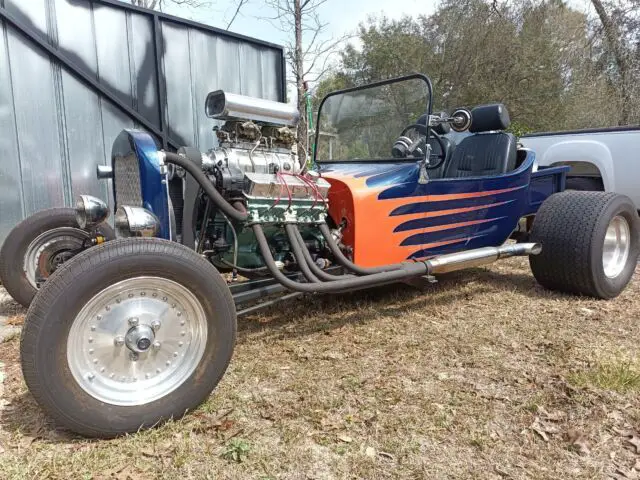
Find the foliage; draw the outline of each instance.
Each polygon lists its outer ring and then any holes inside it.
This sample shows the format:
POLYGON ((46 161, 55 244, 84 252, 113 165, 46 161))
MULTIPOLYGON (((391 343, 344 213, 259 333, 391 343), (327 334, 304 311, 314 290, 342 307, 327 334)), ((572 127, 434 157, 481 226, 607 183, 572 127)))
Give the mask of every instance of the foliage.
POLYGON ((226 448, 222 454, 222 457, 230 461, 238 463, 242 463, 246 458, 250 450, 250 444, 245 440, 238 438, 233 438, 226 447, 226 448))
MULTIPOLYGON (((514 0, 503 3, 485 0, 443 0, 433 14, 391 20, 384 17, 370 20, 360 26, 358 34, 359 46, 348 45, 341 51, 339 67, 319 85, 315 96, 319 97, 333 86, 359 84, 418 71, 430 75, 434 89, 434 111, 451 110, 460 106, 472 107, 481 103, 500 102, 506 104, 515 123, 512 130, 516 133, 603 126, 640 121, 640 109, 629 106, 639 95, 620 96, 620 81, 615 81, 620 74, 598 21, 560 0, 514 0)), ((640 58, 638 35, 632 15, 608 5, 610 16, 624 35, 625 58, 640 58)), ((629 88, 628 77, 637 79, 639 75, 632 69, 624 83, 629 88)))
POLYGON ((527 126, 517 121, 513 121, 507 130, 509 132, 513 134, 518 138, 526 134, 533 133, 533 130, 527 126))

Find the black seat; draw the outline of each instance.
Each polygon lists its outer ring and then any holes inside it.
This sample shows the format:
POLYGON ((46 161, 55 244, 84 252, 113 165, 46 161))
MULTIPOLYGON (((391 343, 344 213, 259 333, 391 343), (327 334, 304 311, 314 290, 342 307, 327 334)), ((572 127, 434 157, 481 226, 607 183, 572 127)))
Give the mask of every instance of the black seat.
POLYGON ((516 136, 500 131, 507 128, 510 124, 509 114, 503 103, 477 106, 472 111, 472 124, 468 131, 475 134, 463 139, 456 147, 444 170, 444 178, 483 176, 499 175, 515 169, 517 154, 516 136))

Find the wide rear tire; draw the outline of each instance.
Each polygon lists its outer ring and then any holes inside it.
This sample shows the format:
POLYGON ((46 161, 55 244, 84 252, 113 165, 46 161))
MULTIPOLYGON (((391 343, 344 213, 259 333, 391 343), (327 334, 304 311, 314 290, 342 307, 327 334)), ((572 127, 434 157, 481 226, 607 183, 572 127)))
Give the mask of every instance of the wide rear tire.
POLYGON ((26 316, 20 345, 22 368, 26 383, 37 402, 60 425, 83 435, 93 437, 111 437, 151 427, 169 419, 181 417, 204 401, 222 378, 233 354, 236 332, 236 318, 234 302, 224 279, 208 261, 182 245, 159 239, 124 239, 110 242, 83 252, 56 271, 37 294, 26 316))
POLYGON ((548 289, 606 299, 614 298, 624 290, 634 273, 640 251, 640 221, 634 205, 628 197, 609 192, 592 192, 567 191, 550 196, 542 205, 535 217, 530 237, 531 241, 542 243, 542 254, 529 257, 532 271, 537 281, 548 289))
MULTIPOLYGON (((49 261, 39 261, 42 257, 42 251, 50 249, 51 257, 58 256, 62 258, 71 250, 81 248, 83 240, 90 239, 91 235, 78 227, 74 208, 53 208, 40 211, 23 220, 13 228, 5 240, 0 251, 0 279, 9 294, 21 305, 28 307, 38 290, 36 275, 46 279, 54 269, 49 261)), ((114 232, 110 225, 104 223, 99 225, 97 230, 107 241, 115 238, 114 232)))

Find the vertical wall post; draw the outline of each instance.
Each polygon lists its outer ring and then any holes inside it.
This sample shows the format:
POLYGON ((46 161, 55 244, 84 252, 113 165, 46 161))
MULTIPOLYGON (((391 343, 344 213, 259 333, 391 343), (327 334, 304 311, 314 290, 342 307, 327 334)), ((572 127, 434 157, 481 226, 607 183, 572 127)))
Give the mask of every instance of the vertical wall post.
POLYGON ((162 40, 161 23, 158 14, 153 14, 152 22, 153 28, 154 50, 156 73, 156 81, 157 103, 159 110, 159 117, 161 134, 162 148, 167 149, 169 144, 168 140, 169 136, 168 131, 166 84, 165 78, 162 70, 164 50, 162 40))

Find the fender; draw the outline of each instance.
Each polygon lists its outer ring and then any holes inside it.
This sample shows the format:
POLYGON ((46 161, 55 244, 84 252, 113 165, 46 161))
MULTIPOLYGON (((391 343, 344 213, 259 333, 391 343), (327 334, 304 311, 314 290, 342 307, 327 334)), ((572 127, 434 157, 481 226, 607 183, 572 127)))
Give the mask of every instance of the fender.
POLYGON ((564 165, 576 162, 589 163, 597 167, 601 174, 605 191, 610 191, 614 189, 615 181, 612 155, 609 149, 604 143, 593 140, 566 140, 553 145, 544 152, 541 159, 540 164, 552 166, 564 165))

